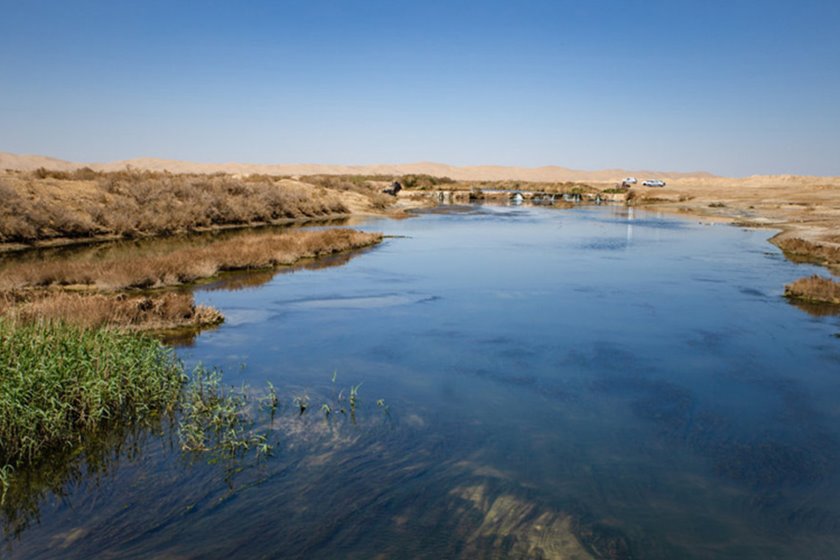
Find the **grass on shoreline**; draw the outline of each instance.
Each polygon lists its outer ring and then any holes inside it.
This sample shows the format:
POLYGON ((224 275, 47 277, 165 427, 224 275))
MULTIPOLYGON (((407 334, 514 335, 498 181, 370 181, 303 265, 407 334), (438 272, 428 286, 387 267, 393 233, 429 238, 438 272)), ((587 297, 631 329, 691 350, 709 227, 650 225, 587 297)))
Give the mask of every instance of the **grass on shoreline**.
POLYGON ((0 316, 15 324, 31 324, 39 322, 71 324, 85 328, 112 327, 130 330, 162 330, 186 327, 197 329, 223 323, 223 315, 213 307, 195 304, 191 293, 171 293, 131 296, 123 294, 73 293, 49 290, 24 290, 0 293, 0 316))
POLYGON ((0 319, 0 463, 7 472, 41 461, 48 453, 78 444, 105 426, 115 423, 133 423, 174 409, 184 381, 183 369, 171 351, 152 338, 99 329, 92 330, 56 323, 16 324, 0 319))
POLYGON ((338 192, 293 181, 263 176, 244 178, 228 175, 176 174, 132 170, 104 173, 82 169, 72 172, 38 171, 31 173, 0 176, 0 243, 30 243, 54 239, 81 239, 108 236, 127 237, 157 236, 222 226, 275 223, 284 220, 343 215, 349 213, 338 192))
POLYGON ((784 237, 776 236, 770 240, 783 251, 787 257, 796 262, 803 260, 831 267, 837 267, 840 263, 840 246, 818 243, 800 238, 796 237, 784 237))
POLYGON ((216 276, 219 272, 247 269, 269 269, 282 265, 294 265, 300 261, 335 255, 370 246, 381 241, 383 235, 344 229, 296 230, 280 234, 264 233, 218 241, 197 247, 181 248, 164 254, 138 254, 84 261, 66 261, 52 260, 28 262, 6 267, 0 277, 0 316, 19 323, 31 323, 39 321, 59 321, 86 327, 110 326, 134 330, 162 330, 186 327, 195 329, 222 323, 223 317, 217 310, 206 306, 196 306, 190 293, 131 294, 131 290, 177 286, 216 276))
POLYGON ((817 275, 812 276, 799 279, 785 286, 785 296, 789 298, 809 303, 814 303, 840 305, 840 283, 828 278, 817 275))
POLYGON ((181 285, 212 277, 222 271, 269 268, 282 265, 291 265, 303 259, 316 258, 373 245, 381 241, 383 235, 346 229, 296 230, 284 233, 266 233, 214 242, 201 247, 187 248, 159 255, 134 255, 88 262, 72 262, 46 261, 20 264, 5 270, 0 281, 0 291, 36 287, 41 288, 53 286, 85 286, 102 290, 116 290, 132 288, 152 288, 181 285))

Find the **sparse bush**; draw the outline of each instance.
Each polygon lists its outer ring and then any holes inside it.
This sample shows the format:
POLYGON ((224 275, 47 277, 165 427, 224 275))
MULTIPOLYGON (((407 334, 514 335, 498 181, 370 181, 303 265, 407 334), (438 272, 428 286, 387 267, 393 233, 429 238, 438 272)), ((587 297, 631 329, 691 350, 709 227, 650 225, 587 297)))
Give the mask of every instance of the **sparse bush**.
POLYGON ((440 185, 455 183, 450 177, 437 177, 424 174, 411 174, 409 175, 404 175, 399 178, 400 183, 407 189, 428 190, 432 189, 440 185))
POLYGON ((840 305, 840 283, 829 278, 813 275, 814 276, 799 279, 785 286, 785 296, 790 298, 812 303, 823 303, 836 305, 840 305))

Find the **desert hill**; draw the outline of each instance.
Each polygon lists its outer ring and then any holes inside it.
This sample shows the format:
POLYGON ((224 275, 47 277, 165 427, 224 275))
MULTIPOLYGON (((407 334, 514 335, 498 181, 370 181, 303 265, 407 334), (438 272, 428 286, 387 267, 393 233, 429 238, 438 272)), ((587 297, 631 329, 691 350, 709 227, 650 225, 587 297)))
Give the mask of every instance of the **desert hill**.
POLYGON ((86 166, 99 171, 114 171, 129 168, 180 173, 211 173, 293 175, 333 174, 390 175, 423 174, 451 178, 457 180, 512 180, 549 182, 580 181, 604 182, 618 181, 627 176, 662 178, 666 180, 685 179, 710 179, 716 176, 705 172, 669 172, 613 169, 592 171, 571 169, 557 166, 548 166, 532 168, 487 165, 479 166, 455 166, 431 162, 395 164, 349 165, 319 164, 272 164, 228 163, 203 163, 153 158, 141 158, 102 163, 73 162, 36 155, 23 155, 0 152, 0 170, 12 170, 29 171, 42 167, 53 170, 70 170, 86 166))

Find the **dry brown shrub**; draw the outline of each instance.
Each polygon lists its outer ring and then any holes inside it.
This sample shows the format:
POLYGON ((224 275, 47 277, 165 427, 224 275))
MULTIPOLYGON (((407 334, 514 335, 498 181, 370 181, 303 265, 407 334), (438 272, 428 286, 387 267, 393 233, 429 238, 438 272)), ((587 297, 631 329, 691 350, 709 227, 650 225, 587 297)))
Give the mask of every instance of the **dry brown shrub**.
POLYGON ((785 296, 792 298, 809 302, 840 305, 840 283, 829 278, 813 275, 814 276, 799 279, 785 286, 785 296))
POLYGON ((147 171, 128 170, 110 173, 97 173, 87 168, 71 172, 39 170, 26 176, 0 179, 0 197, 4 203, 0 209, 0 242, 29 242, 56 238, 116 235, 127 237, 170 234, 211 227, 270 223, 280 220, 331 216, 348 213, 338 194, 331 191, 288 182, 279 182, 270 177, 251 177, 246 180, 223 174, 204 175, 196 174, 177 175, 147 171), (75 198, 67 194, 76 191, 85 194, 75 198))

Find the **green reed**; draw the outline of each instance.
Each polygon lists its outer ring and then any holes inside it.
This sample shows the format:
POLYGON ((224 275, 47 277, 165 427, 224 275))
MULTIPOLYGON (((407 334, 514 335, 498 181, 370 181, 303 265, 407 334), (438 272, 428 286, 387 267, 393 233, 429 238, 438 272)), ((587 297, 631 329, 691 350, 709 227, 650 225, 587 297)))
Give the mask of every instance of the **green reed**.
POLYGON ((0 481, 8 480, 10 470, 40 461, 47 453, 76 446, 87 436, 112 423, 131 423, 175 410, 184 380, 183 367, 171 351, 152 338, 104 329, 88 330, 60 323, 13 324, 0 318, 0 464, 5 469, 0 481))
MULTIPOLYGON (((60 496, 66 483, 81 480, 86 476, 107 474, 118 457, 138 455, 146 434, 175 434, 181 451, 192 457, 202 456, 226 469, 226 481, 248 465, 243 461, 252 453, 258 462, 271 455, 280 432, 275 425, 276 415, 286 410, 291 417, 280 422, 306 422, 304 415, 311 402, 306 393, 283 402, 271 382, 263 390, 224 385, 220 371, 198 366, 188 375, 173 351, 149 336, 106 329, 86 329, 59 323, 13 323, 0 317, 0 517, 5 535, 19 535, 38 515, 41 501, 50 493, 60 496)), ((361 383, 338 391, 335 372, 332 377, 333 401, 320 406, 325 418, 348 415, 355 426, 361 383)), ((388 415, 388 407, 381 398, 375 404, 388 415)))
MULTIPOLYGON (((215 452, 226 458, 236 458, 254 448, 258 455, 269 455, 272 449, 266 434, 258 432, 256 428, 256 417, 252 413, 250 392, 244 387, 238 389, 222 384, 222 374, 217 370, 209 370, 199 365, 194 370, 182 393, 178 434, 182 450, 194 452, 215 452)), ((256 400, 270 410, 272 422, 279 403, 275 388, 270 384, 266 395, 256 400)))

